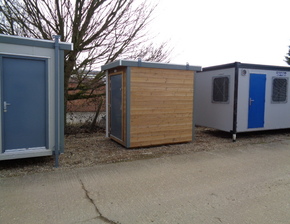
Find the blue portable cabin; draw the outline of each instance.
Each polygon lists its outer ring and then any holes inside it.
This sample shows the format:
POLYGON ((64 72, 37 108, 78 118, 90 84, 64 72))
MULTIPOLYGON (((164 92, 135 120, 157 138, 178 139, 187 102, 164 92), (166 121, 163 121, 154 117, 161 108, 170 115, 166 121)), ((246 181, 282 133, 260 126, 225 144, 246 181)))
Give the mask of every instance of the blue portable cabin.
POLYGON ((234 141, 236 138, 236 134, 240 132, 246 132, 266 130, 290 128, 290 117, 286 115, 290 112, 290 88, 289 83, 290 71, 290 67, 265 65, 249 64, 237 62, 234 63, 203 68, 203 72, 198 72, 195 77, 195 121, 196 125, 204 126, 213 128, 232 133, 234 141))
POLYGON ((37 39, 6 35, 0 35, 0 83, 1 87, 0 96, 1 101, 0 108, 0 143, 0 160, 4 160, 44 156, 48 156, 57 153, 63 152, 64 146, 63 132, 64 128, 63 96, 64 50, 72 50, 72 44, 60 42, 59 36, 55 36, 55 41, 37 39))

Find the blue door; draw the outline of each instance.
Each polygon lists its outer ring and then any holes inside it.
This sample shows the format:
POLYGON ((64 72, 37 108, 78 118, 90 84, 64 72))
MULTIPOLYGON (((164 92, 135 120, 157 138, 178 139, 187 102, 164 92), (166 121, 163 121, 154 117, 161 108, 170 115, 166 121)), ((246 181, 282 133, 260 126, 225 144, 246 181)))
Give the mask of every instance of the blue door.
POLYGON ((266 79, 266 75, 264 74, 250 74, 250 83, 249 98, 249 102, 248 123, 248 128, 260 128, 264 127, 265 104, 265 99, 266 79))
POLYGON ((122 75, 120 74, 116 75, 111 75, 110 78, 110 102, 111 106, 110 113, 110 133, 112 136, 122 140, 122 75))
POLYGON ((1 63, 2 65, 2 121, 3 119, 2 126, 3 151, 19 149, 24 150, 35 148, 45 148, 47 145, 47 92, 46 85, 47 81, 46 74, 46 60, 44 60, 10 57, 2 57, 1 63))

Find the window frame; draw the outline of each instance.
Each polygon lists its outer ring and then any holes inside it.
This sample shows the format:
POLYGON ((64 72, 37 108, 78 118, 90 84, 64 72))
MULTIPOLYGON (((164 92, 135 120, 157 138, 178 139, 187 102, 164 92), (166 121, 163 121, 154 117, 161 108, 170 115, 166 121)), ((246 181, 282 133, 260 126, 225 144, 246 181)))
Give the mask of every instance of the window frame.
POLYGON ((211 99, 212 103, 217 104, 229 104, 230 102, 230 76, 228 75, 220 75, 218 76, 213 76, 212 79, 212 90, 211 99), (225 101, 217 101, 214 99, 215 87, 215 79, 220 79, 222 78, 226 78, 228 80, 227 93, 227 100, 225 101))

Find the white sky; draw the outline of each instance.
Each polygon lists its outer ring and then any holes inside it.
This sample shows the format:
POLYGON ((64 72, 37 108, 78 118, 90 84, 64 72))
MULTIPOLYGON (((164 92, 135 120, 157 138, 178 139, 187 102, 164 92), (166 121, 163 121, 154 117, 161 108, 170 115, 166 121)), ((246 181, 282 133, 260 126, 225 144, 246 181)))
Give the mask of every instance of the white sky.
POLYGON ((158 33, 158 40, 170 40, 170 45, 174 46, 174 51, 171 57, 171 63, 184 64, 187 62, 191 65, 199 65, 204 67, 214 65, 230 63, 237 61, 244 63, 275 65, 287 66, 284 60, 289 48, 290 42, 290 0, 182 0, 159 0, 160 2, 155 13, 155 19, 150 27, 153 31, 158 33))

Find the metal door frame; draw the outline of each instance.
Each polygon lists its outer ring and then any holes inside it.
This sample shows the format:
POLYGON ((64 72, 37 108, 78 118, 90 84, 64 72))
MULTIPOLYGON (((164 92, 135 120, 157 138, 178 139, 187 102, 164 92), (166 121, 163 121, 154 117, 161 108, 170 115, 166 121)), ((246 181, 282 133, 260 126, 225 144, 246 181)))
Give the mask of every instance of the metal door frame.
POLYGON ((109 136, 114 138, 115 140, 121 142, 119 143, 123 143, 124 139, 124 115, 123 117, 124 109, 125 109, 124 106, 123 98, 124 96, 123 79, 124 75, 122 71, 108 74, 109 82, 109 94, 108 98, 110 107, 109 108, 109 118, 108 116, 109 123, 108 121, 109 127, 109 136), (121 89, 122 87, 121 96, 121 105, 122 109, 121 114, 121 138, 119 139, 118 137, 111 134, 111 113, 112 115, 111 106, 111 98, 112 94, 111 89, 111 78, 112 76, 116 76, 119 75, 121 76, 121 89))

